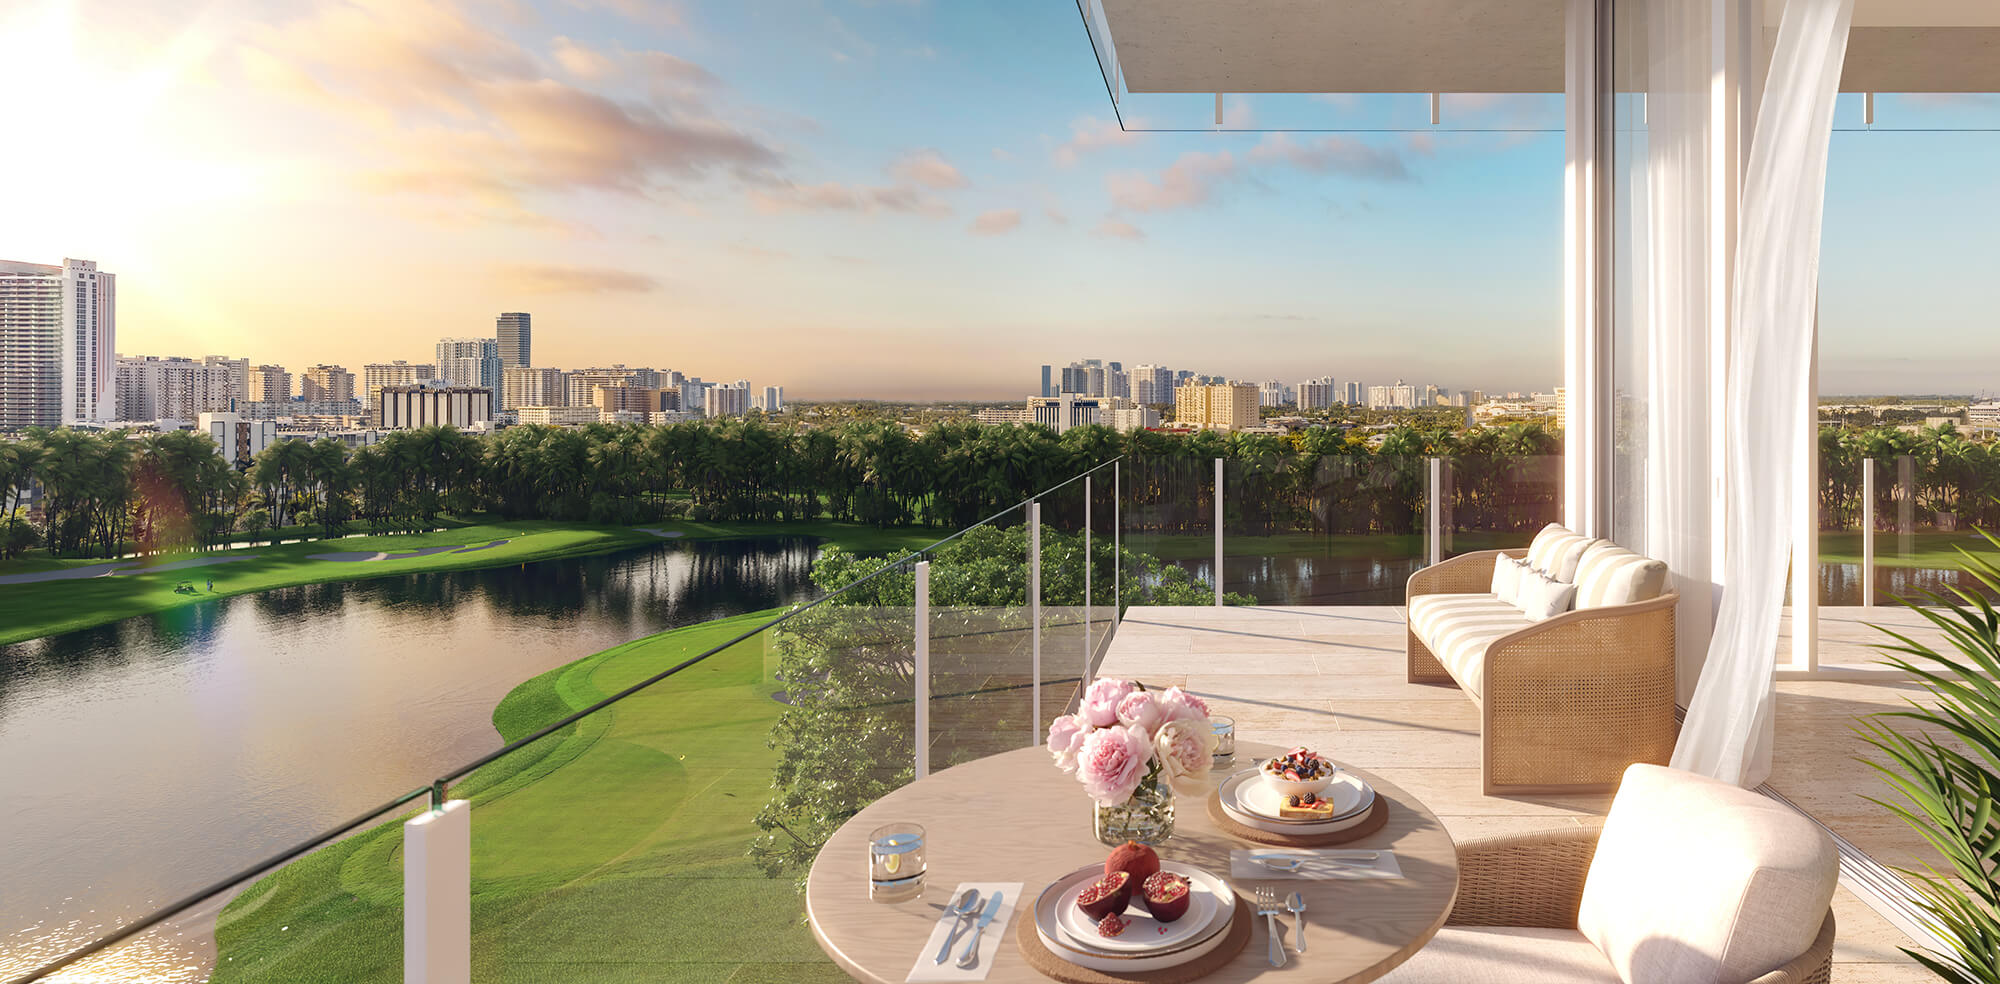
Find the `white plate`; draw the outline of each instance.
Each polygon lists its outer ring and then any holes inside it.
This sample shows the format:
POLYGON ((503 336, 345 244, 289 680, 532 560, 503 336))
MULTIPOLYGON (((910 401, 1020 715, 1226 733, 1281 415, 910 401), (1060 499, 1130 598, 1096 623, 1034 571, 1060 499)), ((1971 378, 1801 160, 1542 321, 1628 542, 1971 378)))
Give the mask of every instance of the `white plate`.
POLYGON ((1100 950, 1116 953, 1144 953, 1177 948, 1199 937, 1212 921, 1219 906, 1217 893, 1197 877, 1199 870, 1179 863, 1162 861, 1162 869, 1188 877, 1190 881, 1189 909, 1181 918, 1170 923, 1160 922, 1149 914, 1136 889, 1123 915, 1131 923, 1119 937, 1105 937, 1097 931, 1096 923, 1075 905, 1075 900, 1092 882, 1087 880, 1068 889, 1056 899, 1058 924, 1070 940, 1100 950))
POLYGON ((1123 954, 1104 951, 1071 939, 1058 925, 1058 901, 1101 877, 1101 867, 1093 866, 1075 871, 1048 886, 1035 901, 1033 915, 1038 935, 1045 946, 1061 959, 1085 967, 1110 973, 1134 973, 1165 969, 1192 961, 1212 951, 1221 944, 1234 917, 1235 901, 1233 894, 1219 876, 1168 861, 1165 866, 1190 876, 1191 882, 1200 882, 1217 894, 1221 903, 1202 933, 1180 948, 1144 954, 1123 954))
POLYGON ((1259 770, 1250 770, 1232 775, 1217 789, 1224 808, 1233 814, 1245 814, 1271 822, 1300 827, 1328 827, 1364 814, 1373 804, 1375 796, 1373 789, 1353 773, 1343 770, 1321 795, 1333 802, 1334 813, 1324 821, 1283 818, 1278 810, 1285 797, 1264 781, 1259 770))

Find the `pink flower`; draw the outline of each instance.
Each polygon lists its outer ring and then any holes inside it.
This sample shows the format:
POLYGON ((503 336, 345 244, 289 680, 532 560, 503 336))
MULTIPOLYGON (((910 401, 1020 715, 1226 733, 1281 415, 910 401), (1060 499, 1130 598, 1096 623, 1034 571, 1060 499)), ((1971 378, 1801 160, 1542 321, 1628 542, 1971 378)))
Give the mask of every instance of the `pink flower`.
POLYGON ((1078 759, 1077 774, 1087 792, 1099 805, 1114 806, 1129 799, 1148 770, 1153 747, 1146 735, 1136 727, 1113 726, 1098 729, 1088 734, 1078 759))
POLYGON ((1160 758, 1162 772, 1175 792, 1190 795, 1204 792, 1217 739, 1210 724, 1205 720, 1182 719, 1168 722, 1162 726, 1155 740, 1155 749, 1160 758))
POLYGON ((1120 702, 1135 689, 1130 682, 1108 678, 1100 678, 1092 683, 1087 689, 1080 704, 1079 716, 1086 725, 1099 728, 1111 727, 1118 724, 1117 708, 1120 702))
POLYGON ((1141 727, 1149 739, 1165 719, 1164 712, 1152 693, 1135 690, 1120 700, 1116 707, 1116 715, 1118 724, 1141 727))
POLYGON ((1209 706, 1199 697, 1184 691, 1177 687, 1171 687, 1159 695, 1157 699, 1163 711, 1165 721, 1190 720, 1207 720, 1210 715, 1209 706))
POLYGON ((1083 746, 1090 729, 1074 715, 1064 715, 1055 719, 1049 728, 1047 746, 1059 769, 1066 772, 1074 771, 1077 765, 1077 756, 1083 746))

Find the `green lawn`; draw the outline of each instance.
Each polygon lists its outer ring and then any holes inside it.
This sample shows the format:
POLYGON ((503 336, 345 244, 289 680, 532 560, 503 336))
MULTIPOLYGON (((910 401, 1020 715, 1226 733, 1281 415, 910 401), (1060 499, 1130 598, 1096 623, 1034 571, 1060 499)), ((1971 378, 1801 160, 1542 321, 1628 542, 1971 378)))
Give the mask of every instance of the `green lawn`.
MULTIPOLYGON (((838 982, 847 980, 819 951, 803 923, 803 906, 792 879, 767 879, 745 856, 777 755, 764 742, 780 711, 762 637, 719 654, 568 730, 488 767, 452 791, 473 801, 474 980, 494 982, 838 982)), ((393 822, 297 861, 248 889, 224 911, 218 926, 218 964, 212 981, 353 984, 402 980, 401 827, 393 822)), ((675 630, 606 651, 530 680, 511 693, 494 713, 495 724, 509 740, 759 624, 768 611, 675 630)))
MULTIPOLYGON (((1876 566, 1883 567, 1957 569, 1962 561, 1957 548, 1962 547, 1976 553, 1993 551, 1992 545, 1974 530, 1950 533, 1917 533, 1910 537, 1911 551, 1903 554, 1903 537, 1895 533, 1879 533, 1875 534, 1876 566)), ((1823 563, 1839 563, 1858 564, 1862 562, 1863 534, 1855 533, 1822 533, 1820 537, 1820 558, 1823 563)))
MULTIPOLYGON (((422 572, 503 567, 527 562, 602 553, 660 542, 653 534, 626 527, 525 520, 459 523, 444 531, 247 547, 239 552, 250 559, 206 566, 120 576, 19 584, 0 584, 0 645, 90 627, 125 618, 172 609, 217 597, 298 585, 422 572), (502 546, 465 554, 447 553, 396 560, 344 562, 309 559, 314 554, 357 551, 406 553, 432 546, 479 546, 501 539, 510 541, 502 546), (201 591, 193 595, 175 593, 175 585, 190 581, 201 591), (205 582, 213 578, 214 592, 208 593, 205 582)), ((879 553, 927 545, 949 532, 927 527, 876 528, 845 523, 701 523, 668 520, 655 528, 680 532, 687 541, 785 534, 814 537, 863 553, 879 553)), ((29 573, 106 563, 103 559, 62 559, 31 556, 0 563, 0 574, 29 573)), ((160 556, 144 562, 150 567, 198 557, 239 556, 238 550, 160 556)))

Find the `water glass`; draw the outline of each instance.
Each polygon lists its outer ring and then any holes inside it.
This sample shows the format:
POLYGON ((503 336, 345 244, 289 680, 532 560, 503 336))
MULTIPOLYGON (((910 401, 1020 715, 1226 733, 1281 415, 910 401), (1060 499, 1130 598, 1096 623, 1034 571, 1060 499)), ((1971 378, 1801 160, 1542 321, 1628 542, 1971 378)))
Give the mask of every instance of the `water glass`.
POLYGON ((892 823, 875 828, 870 835, 869 879, 869 896, 872 901, 890 903, 906 901, 922 896, 926 870, 925 845, 925 830, 921 825, 913 823, 892 823))
POLYGON ((1230 716, 1211 716, 1211 723, 1217 740, 1212 759, 1213 763, 1219 765, 1227 764, 1234 758, 1235 722, 1230 716))

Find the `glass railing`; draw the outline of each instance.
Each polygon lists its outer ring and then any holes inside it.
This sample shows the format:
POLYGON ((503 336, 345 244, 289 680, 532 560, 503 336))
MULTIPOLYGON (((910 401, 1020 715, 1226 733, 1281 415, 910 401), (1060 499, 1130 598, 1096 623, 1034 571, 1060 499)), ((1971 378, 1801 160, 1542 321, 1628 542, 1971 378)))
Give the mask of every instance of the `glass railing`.
POLYGON ((1820 605, 1837 607, 1893 605, 1902 600, 1922 602, 1927 594, 1961 589, 1984 593, 1983 586, 1960 570, 1958 548, 1979 550, 1985 543, 1977 529, 2000 529, 2000 494, 1977 447, 1965 453, 1888 454, 1851 457, 1823 444, 1820 479, 1818 600, 1820 605))

